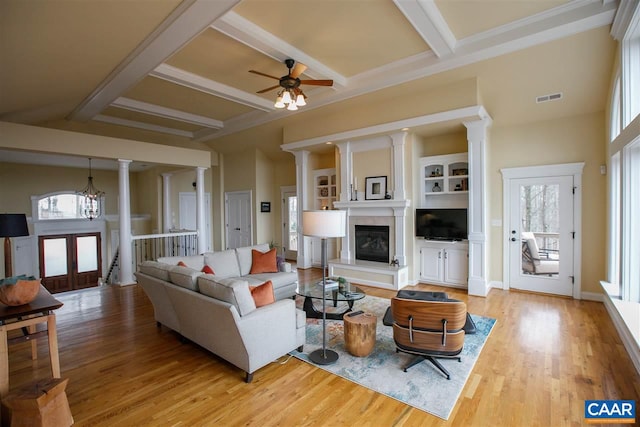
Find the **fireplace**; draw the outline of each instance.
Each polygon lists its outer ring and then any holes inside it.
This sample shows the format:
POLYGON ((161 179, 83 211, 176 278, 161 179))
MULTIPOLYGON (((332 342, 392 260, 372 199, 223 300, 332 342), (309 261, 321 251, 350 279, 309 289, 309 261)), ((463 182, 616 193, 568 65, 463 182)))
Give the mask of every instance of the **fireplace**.
POLYGON ((389 226, 367 225, 355 225, 355 259, 360 260, 389 263, 389 226))

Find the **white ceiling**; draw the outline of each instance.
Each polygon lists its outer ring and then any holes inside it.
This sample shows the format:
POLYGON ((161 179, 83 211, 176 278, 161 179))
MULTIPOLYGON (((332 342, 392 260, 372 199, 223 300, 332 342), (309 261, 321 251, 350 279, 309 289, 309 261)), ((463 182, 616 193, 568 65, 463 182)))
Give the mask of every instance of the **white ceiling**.
MULTIPOLYGON (((608 80, 600 67, 577 63, 576 53, 608 54, 611 47, 595 36, 579 38, 568 50, 555 42, 611 26, 619 2, 612 0, 567 1, 527 0, 434 0, 169 0, 112 2, 63 0, 44 2, 4 0, 0 6, 0 120, 31 124, 144 141, 200 148, 202 142, 217 150, 226 150, 215 141, 223 136, 409 82, 436 79, 447 73, 462 79, 471 76, 482 78, 485 106, 496 122, 508 123, 516 113, 534 119, 538 113, 530 105, 519 107, 525 100, 557 91, 583 93, 586 86, 599 90, 608 80), (261 94, 255 93, 278 82, 249 72, 250 68, 277 77, 286 74, 285 58, 292 58, 308 66, 302 79, 333 79, 333 88, 303 86, 309 102, 296 113, 273 108, 276 90, 261 94), (530 73, 513 67, 506 58, 537 46, 543 72, 530 73), (544 93, 529 94, 532 87, 544 93)), ((585 104, 581 99, 554 108, 553 115, 573 114, 585 104)), ((20 154, 0 152, 1 160, 18 161, 20 154)), ((57 161, 70 165, 84 160, 70 157, 57 161)), ((605 103, 599 94, 597 103, 605 103)))

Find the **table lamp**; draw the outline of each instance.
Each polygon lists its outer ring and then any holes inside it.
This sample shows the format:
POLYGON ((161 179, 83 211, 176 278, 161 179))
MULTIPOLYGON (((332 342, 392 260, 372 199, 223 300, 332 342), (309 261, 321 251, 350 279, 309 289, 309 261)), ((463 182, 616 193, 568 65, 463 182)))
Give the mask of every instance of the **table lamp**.
POLYGON ((29 234, 26 217, 26 214, 0 214, 0 237, 4 237, 5 277, 10 277, 13 275, 12 268, 12 255, 10 238, 13 237, 28 236, 29 234))
POLYGON ((342 237, 345 235, 346 218, 345 211, 335 210, 319 210, 315 211, 303 211, 302 216, 302 221, 303 235, 311 237, 321 237, 321 243, 322 286, 323 287, 322 310, 322 326, 323 330, 322 341, 322 348, 314 351, 309 354, 309 359, 314 363, 323 365, 332 364, 338 360, 338 354, 334 351, 326 349, 326 270, 327 266, 326 251, 327 238, 342 237))

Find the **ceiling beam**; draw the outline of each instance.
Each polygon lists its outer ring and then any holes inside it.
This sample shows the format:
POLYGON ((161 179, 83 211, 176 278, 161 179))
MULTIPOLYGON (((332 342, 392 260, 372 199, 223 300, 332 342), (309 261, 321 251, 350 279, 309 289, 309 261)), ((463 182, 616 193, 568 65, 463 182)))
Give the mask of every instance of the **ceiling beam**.
POLYGON ((404 15, 418 33, 429 46, 437 57, 445 57, 453 54, 456 43, 456 39, 435 3, 431 0, 394 0, 395 4, 404 15))
POLYGON ((111 106, 160 117, 198 125, 209 128, 218 129, 224 127, 224 122, 207 117, 185 112, 157 105, 122 97, 120 97, 110 104, 111 106))
POLYGON ((347 78, 333 70, 319 61, 311 57, 305 53, 232 11, 231 10, 211 25, 212 28, 244 44, 253 49, 258 51, 275 60, 282 62, 286 59, 291 58, 306 65, 308 68, 304 74, 315 79, 332 79, 334 82, 334 87, 338 89, 347 85, 347 78))
POLYGON ((191 139, 194 137, 194 133, 187 131, 172 128, 131 120, 110 116, 99 114, 94 117, 93 120, 111 124, 135 128, 151 131, 174 135, 184 137, 191 139))
POLYGON ((261 97, 206 78, 195 74, 172 66, 167 64, 161 64, 150 73, 151 76, 176 84, 234 102, 242 104, 249 107, 267 112, 271 111, 275 108, 272 101, 267 100, 261 97))
POLYGON ((133 51, 126 58, 80 105, 76 107, 68 117, 73 120, 82 121, 90 120, 122 94, 145 77, 151 71, 208 27, 215 20, 236 5, 241 0, 184 0, 178 6, 164 21, 159 27, 155 30, 133 51))

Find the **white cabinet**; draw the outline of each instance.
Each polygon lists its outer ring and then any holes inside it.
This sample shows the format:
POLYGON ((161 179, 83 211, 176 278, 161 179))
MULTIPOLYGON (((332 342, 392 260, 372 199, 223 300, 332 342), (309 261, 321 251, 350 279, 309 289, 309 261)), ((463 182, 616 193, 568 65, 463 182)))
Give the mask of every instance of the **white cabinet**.
POLYGON ((441 197, 454 196, 467 198, 468 192, 468 157, 467 152, 447 155, 425 157, 421 158, 419 162, 421 206, 432 206, 440 203, 434 198, 441 197))
POLYGON ((420 252, 420 280, 426 282, 434 284, 440 284, 458 287, 466 287, 468 280, 468 244, 465 242, 441 242, 424 240, 419 242, 420 252))

